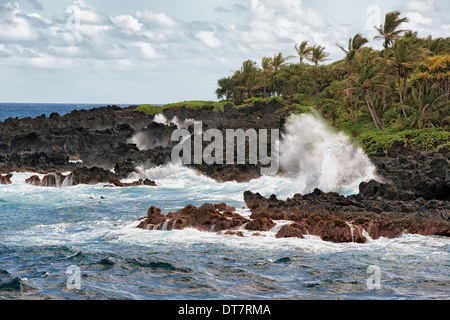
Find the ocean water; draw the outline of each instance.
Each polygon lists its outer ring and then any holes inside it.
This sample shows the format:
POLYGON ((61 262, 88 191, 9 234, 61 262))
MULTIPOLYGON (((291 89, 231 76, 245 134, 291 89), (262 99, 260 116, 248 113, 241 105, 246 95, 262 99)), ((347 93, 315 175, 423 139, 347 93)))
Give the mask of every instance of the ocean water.
MULTIPOLYGON (((95 108, 114 104, 76 104, 40 103, 0 103, 0 121, 4 121, 6 119, 10 117, 14 118, 16 117, 20 118, 29 117, 34 118, 43 115, 50 116, 51 113, 55 112, 62 116, 74 110, 87 110, 95 108)), ((115 104, 120 107, 126 107, 133 104, 115 104)))
MULTIPOLYGON (((313 142, 322 148, 322 152, 314 151, 316 162, 323 161, 325 170, 321 172, 316 165, 312 167, 310 177, 303 170, 311 161, 303 161, 296 174, 289 176, 264 177, 245 183, 219 183, 182 166, 169 165, 150 169, 139 168, 129 179, 148 178, 157 181, 159 187, 103 188, 103 184, 71 186, 63 188, 45 188, 28 185, 23 181, 34 173, 13 173, 13 185, 0 185, 0 299, 130 299, 134 300, 235 299, 276 299, 303 300, 320 299, 448 299, 450 295, 450 242, 448 238, 406 234, 394 239, 380 239, 361 244, 352 243, 336 244, 323 241, 316 237, 301 239, 275 239, 275 232, 284 222, 279 220, 275 228, 258 236, 246 230, 243 237, 196 231, 192 229, 166 231, 137 229, 137 225, 150 206, 160 207, 164 213, 178 210, 189 204, 199 206, 205 203, 225 203, 236 207, 241 215, 250 215, 243 200, 243 191, 250 190, 268 196, 275 193, 280 200, 304 192, 317 185, 337 189, 336 177, 345 182, 345 186, 339 185, 341 193, 354 193, 355 180, 374 178, 372 169, 363 157, 356 156, 354 161, 361 162, 360 175, 348 174, 336 163, 330 175, 330 157, 338 157, 340 148, 335 145, 348 143, 337 134, 329 132, 329 143, 313 142)), ((307 118, 307 123, 315 128, 321 125, 312 118, 307 118)), ((291 134, 297 135, 301 133, 293 124, 291 134)))

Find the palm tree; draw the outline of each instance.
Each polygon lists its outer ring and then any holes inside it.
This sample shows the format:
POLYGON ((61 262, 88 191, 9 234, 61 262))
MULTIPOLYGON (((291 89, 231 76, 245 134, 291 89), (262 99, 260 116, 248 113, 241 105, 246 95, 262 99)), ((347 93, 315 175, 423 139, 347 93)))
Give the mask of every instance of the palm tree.
POLYGON ((387 88, 386 81, 387 74, 384 72, 385 64, 375 51, 371 48, 362 48, 356 52, 352 63, 345 64, 344 66, 349 74, 348 79, 350 86, 345 92, 361 94, 364 99, 375 126, 379 130, 382 123, 376 111, 374 100, 374 91, 377 89, 382 89, 387 88))
POLYGON ((267 83, 267 76, 273 73, 274 69, 273 65, 273 61, 271 57, 263 57, 261 62, 261 66, 260 70, 262 73, 263 77, 264 97, 265 99, 267 96, 267 91, 266 93, 267 83))
POLYGON ((368 44, 368 39, 363 37, 360 33, 357 33, 353 38, 349 38, 348 49, 346 49, 338 44, 336 42, 336 44, 340 49, 346 53, 346 58, 349 62, 352 59, 356 51, 363 47, 367 42, 368 44))
POLYGON ((243 91, 244 97, 250 98, 253 97, 254 92, 262 88, 262 86, 259 77, 257 65, 255 61, 249 59, 244 61, 242 66, 240 70, 236 71, 233 77, 235 81, 235 88, 243 91))
POLYGON ((432 35, 429 35, 425 40, 425 47, 436 55, 450 53, 450 38, 440 38, 432 39, 432 35))
POLYGON ((393 105, 396 107, 408 108, 412 113, 410 117, 411 121, 411 125, 419 129, 426 127, 434 127, 432 120, 439 119, 439 112, 443 112, 446 110, 450 109, 450 101, 446 101, 445 95, 439 95, 436 84, 429 86, 426 81, 423 81, 419 89, 413 87, 405 105, 393 105))
POLYGON ((258 74, 255 72, 251 72, 253 73, 248 74, 248 76, 243 84, 239 86, 236 86, 237 89, 240 89, 244 91, 247 98, 251 98, 254 96, 254 92, 262 88, 263 86, 262 87, 258 74))
POLYGON ((323 47, 319 45, 320 46, 313 46, 311 49, 311 56, 307 59, 314 63, 315 66, 318 66, 319 62, 324 62, 322 61, 328 60, 330 60, 326 58, 331 54, 325 52, 325 47, 323 47))
POLYGON ((379 26, 374 28, 379 32, 379 35, 375 36, 374 39, 380 39, 384 40, 383 46, 384 48, 384 56, 386 60, 388 56, 388 49, 393 42, 400 37, 400 33, 407 31, 405 30, 397 30, 400 24, 408 22, 408 18, 401 18, 399 17, 401 13, 399 11, 395 11, 386 13, 384 25, 379 26))
POLYGON ((241 72, 244 74, 249 74, 257 70, 257 66, 256 68, 257 63, 254 61, 250 59, 249 59, 245 61, 244 61, 242 66, 241 68, 241 72))
POLYGON ((293 58, 290 56, 286 57, 281 53, 275 54, 272 60, 272 64, 274 69, 274 71, 278 71, 278 70, 287 66, 288 66, 288 62, 287 61, 291 58, 293 58))
MULTIPOLYGON (((411 35, 406 37, 406 36, 395 42, 392 48, 392 55, 388 61, 387 60, 388 65, 393 66, 396 72, 397 76, 397 81, 400 103, 403 105, 406 94, 406 90, 408 74, 412 69, 415 62, 425 59, 430 52, 428 49, 418 47, 416 39, 413 35, 411 35), (402 86, 402 77, 403 79, 403 89, 402 86)), ((402 110, 404 117, 407 117, 406 112, 403 107, 402 110)))
POLYGON ((295 44, 295 48, 300 60, 300 64, 302 64, 304 58, 308 59, 310 56, 312 51, 312 47, 308 46, 308 41, 306 40, 304 41, 302 41, 300 45, 295 44))

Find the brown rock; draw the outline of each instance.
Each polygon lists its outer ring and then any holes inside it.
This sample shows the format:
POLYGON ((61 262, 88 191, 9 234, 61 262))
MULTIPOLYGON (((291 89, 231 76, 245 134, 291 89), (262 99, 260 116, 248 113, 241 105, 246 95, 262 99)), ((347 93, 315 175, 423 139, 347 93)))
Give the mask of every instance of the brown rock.
POLYGON ((138 179, 140 180, 129 183, 124 183, 117 179, 110 179, 109 184, 110 182, 113 186, 120 187, 124 187, 143 186, 154 186, 158 185, 153 181, 148 179, 142 180, 144 179, 138 179))
POLYGON ((38 175, 34 175, 25 180, 26 183, 32 185, 37 186, 41 186, 41 180, 38 175))
POLYGON ((227 231, 223 234, 228 235, 234 235, 240 237, 244 237, 244 235, 242 231, 227 231))
POLYGON ((12 176, 12 174, 8 174, 2 175, 0 172, 0 185, 8 185, 12 184, 12 181, 10 180, 12 176))
POLYGON ((258 218, 247 223, 245 227, 245 229, 252 231, 268 231, 276 225, 271 219, 264 217, 262 218, 258 218))
POLYGON ((220 204, 214 204, 214 208, 218 210, 223 212, 228 211, 234 212, 237 209, 234 207, 226 205, 228 204, 222 203, 218 203, 220 204))
POLYGON ((167 217, 163 214, 162 214, 160 209, 153 206, 151 207, 150 207, 147 213, 147 223, 155 225, 160 224, 165 222, 167 217))
POLYGON ((449 201, 416 199, 411 201, 411 191, 398 191, 391 185, 373 182, 361 184, 362 194, 348 197, 341 196, 336 193, 324 193, 319 190, 307 195, 297 195, 285 201, 278 200, 273 196, 266 198, 248 191, 243 196, 252 213, 250 217, 255 220, 264 218, 276 220, 289 220, 295 222, 295 224, 284 226, 278 232, 277 237, 299 237, 306 234, 315 235, 326 241, 337 242, 355 242, 362 243, 367 241, 369 237, 375 239, 382 237, 393 238, 399 236, 405 232, 427 235, 433 235, 450 236, 450 226, 449 219, 450 205, 449 201))
POLYGON ((294 223, 294 224, 282 226, 276 235, 276 238, 288 238, 293 237, 300 238, 304 238, 303 234, 305 233, 303 227, 298 224, 294 223))
POLYGON ((197 207, 190 205, 176 212, 172 212, 165 216, 161 214, 160 209, 153 207, 149 209, 145 223, 140 223, 139 227, 147 227, 148 225, 157 226, 159 230, 166 221, 167 230, 177 229, 194 228, 201 231, 216 232, 227 230, 239 227, 248 222, 249 220, 235 213, 232 213, 228 211, 224 214, 217 210, 215 205, 207 203, 198 208, 197 207))

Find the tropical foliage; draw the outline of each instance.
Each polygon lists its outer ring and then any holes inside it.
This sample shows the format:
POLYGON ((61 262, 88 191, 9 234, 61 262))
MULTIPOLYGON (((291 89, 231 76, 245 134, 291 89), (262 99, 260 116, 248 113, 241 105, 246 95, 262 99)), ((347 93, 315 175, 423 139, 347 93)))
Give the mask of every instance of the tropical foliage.
POLYGON ((250 60, 244 61, 242 67, 232 75, 218 80, 217 98, 240 105, 249 99, 260 98, 281 97, 291 102, 291 106, 283 106, 283 110, 297 112, 313 105, 318 110, 336 126, 350 130, 353 135, 360 135, 364 130, 396 130, 434 128, 441 127, 450 131, 450 38, 419 37, 417 32, 401 28, 409 20, 397 11, 386 13, 383 24, 374 27, 378 33, 373 40, 383 40, 383 50, 375 50, 369 46, 369 40, 359 33, 349 38, 347 46, 337 45, 345 55, 341 60, 328 64, 324 64, 329 58, 326 48, 316 44, 310 45, 310 40, 303 40, 293 46, 296 54, 292 56, 279 53, 269 57, 263 57, 258 67, 258 62, 250 60), (301 97, 315 102, 311 104, 295 97, 301 97))

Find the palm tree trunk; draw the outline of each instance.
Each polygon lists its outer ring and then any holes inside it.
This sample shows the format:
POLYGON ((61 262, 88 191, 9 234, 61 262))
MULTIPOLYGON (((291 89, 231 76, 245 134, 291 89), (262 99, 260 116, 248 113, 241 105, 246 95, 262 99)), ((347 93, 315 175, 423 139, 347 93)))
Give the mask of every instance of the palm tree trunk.
POLYGON ((373 103, 369 93, 366 93, 365 96, 366 103, 370 113, 373 121, 377 130, 381 130, 379 123, 381 124, 381 123, 377 116, 373 107, 373 103))
POLYGON ((264 71, 263 75, 263 79, 264 85, 263 83, 264 89, 264 98, 267 98, 266 89, 266 85, 267 87, 266 82, 266 75, 264 71))
POLYGON ((398 78, 399 94, 400 102, 402 106, 401 108, 402 110, 403 115, 405 118, 407 117, 405 108, 403 106, 404 102, 403 93, 402 93, 403 91, 401 85, 401 80, 399 72, 398 74, 398 78))
POLYGON ((406 69, 404 74, 403 81, 403 97, 406 97, 407 89, 407 76, 406 69))

